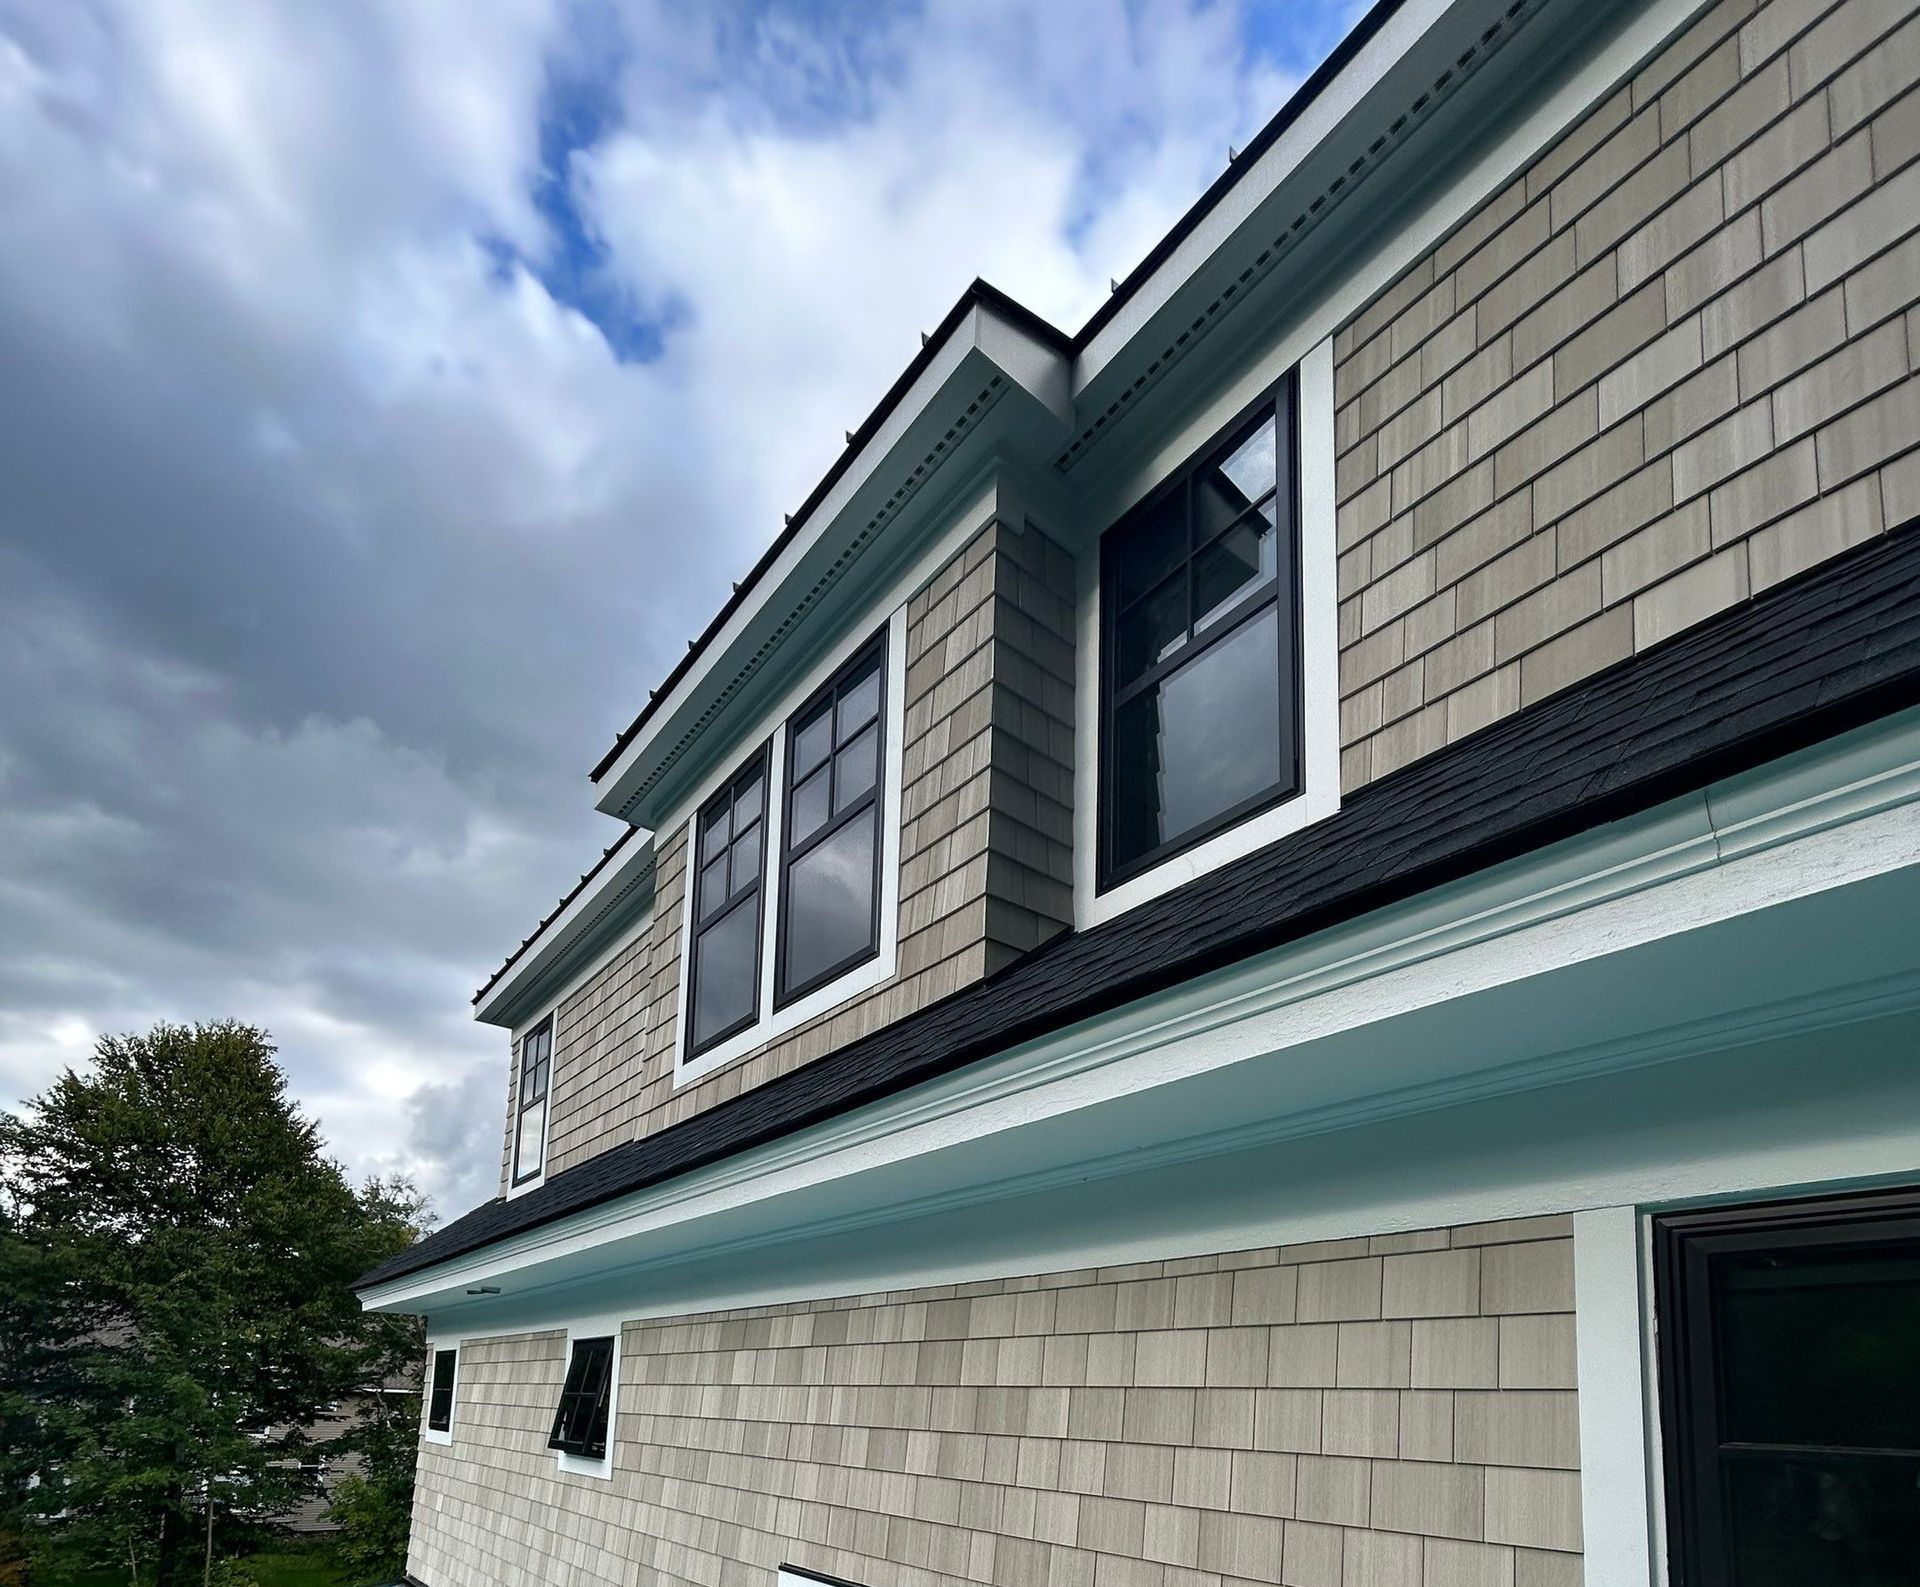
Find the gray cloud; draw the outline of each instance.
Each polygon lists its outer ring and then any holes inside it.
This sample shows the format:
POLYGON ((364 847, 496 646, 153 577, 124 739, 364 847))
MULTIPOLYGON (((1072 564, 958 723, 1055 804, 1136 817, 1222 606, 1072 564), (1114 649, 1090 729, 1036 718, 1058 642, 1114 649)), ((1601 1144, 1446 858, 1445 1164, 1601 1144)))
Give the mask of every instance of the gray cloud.
POLYGON ((1248 51, 1231 7, 936 3, 820 18, 787 11, 509 0, 483 7, 353 3, 210 10, 183 0, 0 1, 0 1104, 31 1096, 105 1030, 229 1014, 273 1029, 299 1095, 353 1169, 410 1168, 453 1215, 495 1185, 505 1042, 467 1019, 469 991, 613 832, 589 807, 583 772, 683 647, 963 282, 981 270, 1071 325, 1217 168, 1225 146, 1278 103, 1289 68, 1248 51), (581 287, 659 320, 655 358, 628 362, 580 309, 581 287), (598 121, 578 148, 554 136, 570 93, 592 98, 598 121))

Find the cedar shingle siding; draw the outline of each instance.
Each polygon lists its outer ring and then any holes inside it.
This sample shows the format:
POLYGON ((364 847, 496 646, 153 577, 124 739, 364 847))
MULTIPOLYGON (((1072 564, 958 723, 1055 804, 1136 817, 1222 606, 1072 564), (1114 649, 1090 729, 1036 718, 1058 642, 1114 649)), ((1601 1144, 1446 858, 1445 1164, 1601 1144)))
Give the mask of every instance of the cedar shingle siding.
POLYGON ((1291 1584, 1504 1582, 1549 1587, 1580 1582, 1570 1225, 1556 1217, 629 1324, 624 1334, 613 1481, 562 1475, 544 1444, 564 1370, 564 1339, 557 1331, 464 1343, 454 1445, 423 1447, 409 1569, 422 1581, 512 1585, 526 1581, 767 1583, 782 1562, 875 1587, 964 1579, 1006 1587, 1244 1581, 1291 1584))
POLYGON ((1722 0, 1355 319, 1336 340, 1343 784, 1356 788, 1920 512, 1920 236, 1920 20, 1905 1, 1722 0))
POLYGON ((673 1086, 685 871, 685 822, 660 834, 651 929, 562 1002, 556 1016, 548 1172, 558 1173, 624 1140, 646 1135, 872 1031, 996 970, 1066 927, 1071 915, 1073 652, 1073 564, 1066 552, 1034 529, 1016 532, 996 523, 976 534, 909 602, 903 775, 899 973, 894 980, 676 1093, 673 1086))

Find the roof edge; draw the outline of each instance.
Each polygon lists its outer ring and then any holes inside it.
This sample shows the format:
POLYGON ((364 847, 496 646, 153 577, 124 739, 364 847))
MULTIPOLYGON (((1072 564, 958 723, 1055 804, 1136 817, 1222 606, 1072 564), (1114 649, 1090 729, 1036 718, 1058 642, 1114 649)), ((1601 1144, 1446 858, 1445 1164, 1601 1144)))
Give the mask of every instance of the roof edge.
POLYGON ((808 527, 819 508, 974 308, 985 308, 1067 357, 1073 350, 1069 335, 985 280, 976 278, 924 339, 919 350, 856 430, 852 431, 838 457, 710 621, 658 686, 651 690, 646 704, 591 770, 588 781, 596 786, 617 762, 735 614, 756 592, 757 586, 792 543, 808 527))
POLYGON ((519 1204, 525 1224, 484 1233, 496 1198, 354 1281, 357 1292, 439 1266, 504 1239, 731 1157, 1048 1033, 1654 806, 1920 704, 1920 518, 1897 527, 1447 748, 1366 786, 1339 814, 1256 852, 1227 873, 1213 872, 1099 927, 1065 933, 997 973, 865 1038, 668 1127, 587 1160, 519 1204), (1355 881, 1182 955, 1171 955, 1061 1008, 1022 1013, 983 1035, 961 1035, 943 1052, 927 1047, 901 1066, 856 1085, 837 1073, 860 1054, 912 1033, 937 1032, 972 1000, 1005 1000, 1007 983, 1150 910, 1186 910, 1253 864, 1268 865, 1304 843, 1351 845, 1370 836, 1364 815, 1427 799, 1426 783, 1449 780, 1494 755, 1531 769, 1539 760, 1541 734, 1592 732, 1595 709, 1623 711, 1630 723, 1601 773, 1578 768, 1559 785, 1513 797, 1510 770, 1498 778, 1504 825, 1409 840, 1403 823, 1388 821, 1374 836, 1400 851, 1384 875, 1355 881), (1793 643, 1821 639, 1809 659, 1785 670, 1731 663, 1751 651, 1755 633, 1779 634, 1782 609, 1794 622, 1793 643), (1702 690, 1729 695, 1691 735, 1645 717, 1649 700, 1666 699, 1693 720, 1702 690), (623 1179, 609 1170, 677 1138, 685 1144, 674 1160, 623 1179), (1670 674, 1692 667, 1693 684, 1679 689, 1670 674), (1740 699, 1741 677, 1754 678, 1757 696, 1740 699))
POLYGON ((475 992, 470 1001, 476 1009, 488 995, 539 942, 545 933, 592 885, 626 849, 629 844, 637 840, 650 841, 650 835, 640 828, 629 826, 600 856, 475 992))

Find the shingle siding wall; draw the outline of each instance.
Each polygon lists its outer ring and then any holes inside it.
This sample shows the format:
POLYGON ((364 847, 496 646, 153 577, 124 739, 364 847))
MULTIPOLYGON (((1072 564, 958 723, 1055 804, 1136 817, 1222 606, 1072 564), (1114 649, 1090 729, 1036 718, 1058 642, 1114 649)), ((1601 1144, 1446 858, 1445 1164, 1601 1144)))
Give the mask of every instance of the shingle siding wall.
POLYGON ((654 916, 649 932, 562 1004, 556 1020, 549 1169, 555 1173, 621 1142, 654 1131, 823 1054, 981 978, 1065 928, 1071 917, 1073 569, 1069 554, 1035 530, 1015 531, 996 523, 982 530, 908 602, 898 972, 892 981, 701 1080, 674 1090, 686 855, 686 826, 657 835, 654 916))
POLYGON ((1582 1579, 1569 1223, 1557 1217, 629 1325, 624 1335, 614 1480, 562 1477, 542 1445, 562 1373, 557 1333, 464 1345, 454 1445, 423 1447, 410 1570, 430 1587, 563 1580, 767 1585, 783 1561, 873 1587, 973 1582, 1009 1587, 1218 1587, 1233 1584, 1572 1587, 1582 1579))
POLYGON ((1343 782, 1351 790, 1920 512, 1920 236, 1920 19, 1911 0, 1722 0, 1340 332, 1336 344, 1343 782))

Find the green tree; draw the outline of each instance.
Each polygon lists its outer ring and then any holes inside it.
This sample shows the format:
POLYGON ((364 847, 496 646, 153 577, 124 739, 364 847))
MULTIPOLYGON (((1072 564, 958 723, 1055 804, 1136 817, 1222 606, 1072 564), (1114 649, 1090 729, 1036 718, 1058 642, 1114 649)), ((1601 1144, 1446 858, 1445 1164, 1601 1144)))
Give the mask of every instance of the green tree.
POLYGON ((365 1320, 349 1287, 355 1276, 415 1238, 419 1207, 380 1184, 356 1195, 293 1101, 265 1032, 230 1020, 101 1039, 87 1073, 67 1072, 20 1116, 0 1116, 0 1306, 8 1386, 0 1408, 10 1500, 32 1548, 73 1565, 115 1569, 134 1586, 199 1581, 230 1542, 296 1499, 309 1424, 366 1382, 392 1344, 390 1324, 365 1320))
MULTIPOLYGON (((372 1313, 364 1322, 362 1381, 365 1390, 356 1421, 337 1446, 358 1456, 358 1469, 335 1483, 328 1514, 338 1529, 333 1553, 355 1580, 396 1580, 405 1570, 417 1457, 425 1350, 424 1328, 418 1317, 372 1313)), ((397 1178, 371 1181, 362 1194, 370 1214, 388 1225, 425 1232, 433 1220, 423 1197, 409 1181, 397 1178)))

